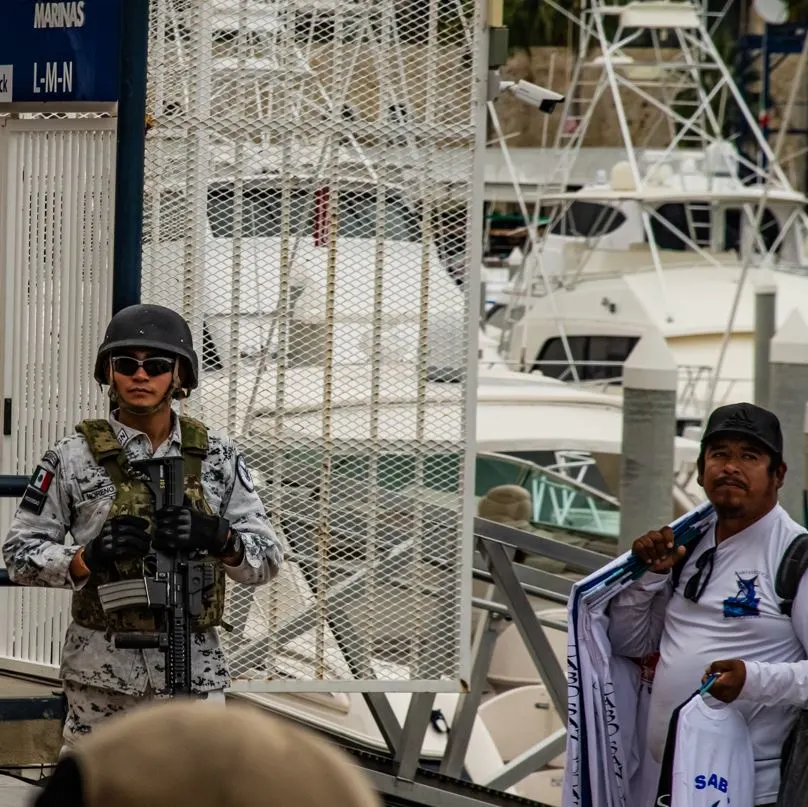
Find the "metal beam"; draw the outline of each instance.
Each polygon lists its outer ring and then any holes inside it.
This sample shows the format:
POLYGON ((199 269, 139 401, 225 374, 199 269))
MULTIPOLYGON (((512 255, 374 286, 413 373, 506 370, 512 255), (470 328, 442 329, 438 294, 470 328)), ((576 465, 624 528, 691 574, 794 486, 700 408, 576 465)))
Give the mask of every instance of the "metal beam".
POLYGON ((386 694, 379 692, 364 692, 363 697, 386 744, 391 753, 395 754, 400 746, 402 730, 397 717, 391 706, 386 694))
POLYGON ((531 533, 502 524, 476 517, 474 521, 474 534, 479 538, 489 539, 525 552, 529 554, 540 555, 554 560, 558 560, 585 571, 595 571, 603 567, 610 559, 605 555, 531 533))
POLYGON ((567 680, 556 658, 552 648, 516 576, 503 546, 492 540, 480 539, 479 544, 482 554, 486 557, 500 595, 505 599, 518 630, 538 670, 556 709, 563 722, 567 721, 567 680))
POLYGON ((524 752, 506 765, 481 784, 492 789, 505 790, 515 785, 531 774, 543 768, 554 758, 565 751, 567 733, 565 728, 561 728, 533 747, 524 752))
POLYGON ((439 786, 434 786, 412 781, 399 779, 389 774, 374 770, 365 768, 363 772, 369 778, 374 789, 383 794, 414 802, 425 807, 490 807, 491 801, 474 798, 470 795, 463 795, 450 791, 439 786))
POLYGON ((435 693, 414 693, 411 699, 401 736, 400 744, 395 754, 395 765, 397 778, 408 780, 413 778, 417 770, 426 731, 429 724, 435 699, 435 693))
POLYGON ((47 720, 63 720, 66 712, 64 697, 52 696, 0 698, 0 721, 26 721, 42 719, 47 720))
POLYGON ((483 617, 484 621, 475 654, 472 668, 469 692, 460 697, 453 717, 448 740, 440 768, 442 774, 458 778, 461 774, 476 716, 502 622, 501 618, 496 614, 488 612, 483 617))
MULTIPOLYGON (((566 603, 570 595, 573 581, 554 573, 536 569, 524 564, 514 563, 514 569, 527 594, 539 597, 556 600, 566 603)), ((486 564, 479 552, 475 552, 472 574, 475 579, 491 582, 491 577, 486 564)), ((604 555, 604 563, 608 561, 604 555)))
POLYGON ((17 498, 22 496, 29 481, 28 477, 20 475, 0 475, 0 497, 4 497, 17 498))
MULTIPOLYGON (((328 619, 329 625, 353 675, 358 679, 372 675, 365 662, 365 643, 353 628, 349 618, 342 608, 334 608, 328 619)), ((401 746, 402 736, 402 729, 386 695, 381 692, 364 692, 363 696, 386 743, 390 752, 395 755, 401 746)))
MULTIPOLYGON (((474 607, 499 616, 504 618, 511 619, 512 615, 510 609, 504 604, 476 597, 472 597, 472 603, 474 607)), ((568 627, 566 622, 547 618, 538 613, 536 619, 540 625, 564 632, 566 632, 568 627)))

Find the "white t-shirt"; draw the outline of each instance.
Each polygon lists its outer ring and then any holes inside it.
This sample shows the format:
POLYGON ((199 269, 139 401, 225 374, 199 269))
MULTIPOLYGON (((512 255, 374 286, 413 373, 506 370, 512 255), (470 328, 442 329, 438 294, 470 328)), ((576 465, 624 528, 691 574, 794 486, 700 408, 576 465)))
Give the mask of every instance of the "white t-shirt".
POLYGON ((711 709, 698 693, 673 712, 661 771, 657 805, 662 807, 754 807, 754 758, 751 740, 745 720, 734 706, 721 704, 711 709))
POLYGON ((796 716, 797 705, 808 704, 808 664, 804 647, 808 646, 808 575, 801 581, 790 618, 779 611, 781 601, 774 591, 776 570, 791 540, 806 531, 778 505, 759 521, 715 547, 713 573, 697 604, 682 596, 687 582, 697 570, 696 559, 715 546, 714 528, 709 529, 684 567, 676 591, 671 593, 671 575, 648 574, 613 600, 610 610, 610 636, 613 652, 630 657, 642 657, 658 648, 661 653, 654 680, 649 720, 649 745, 654 758, 661 760, 669 720, 673 710, 696 689, 705 670, 714 660, 742 659, 746 665, 746 683, 735 705, 747 723, 754 748, 757 805, 776 800, 782 744, 796 716))

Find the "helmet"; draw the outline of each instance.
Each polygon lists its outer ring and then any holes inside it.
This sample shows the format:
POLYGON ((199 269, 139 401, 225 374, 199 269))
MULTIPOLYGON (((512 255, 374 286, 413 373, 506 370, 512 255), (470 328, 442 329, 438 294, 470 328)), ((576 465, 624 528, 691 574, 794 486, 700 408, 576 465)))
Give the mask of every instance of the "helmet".
POLYGON ((97 355, 94 373, 95 380, 102 385, 108 383, 106 372, 108 356, 116 350, 146 349, 163 350, 180 358, 185 367, 184 387, 190 390, 198 387, 198 357, 194 350, 191 331, 186 321, 176 311, 159 305, 137 304, 123 309, 114 315, 108 324, 104 338, 97 355))

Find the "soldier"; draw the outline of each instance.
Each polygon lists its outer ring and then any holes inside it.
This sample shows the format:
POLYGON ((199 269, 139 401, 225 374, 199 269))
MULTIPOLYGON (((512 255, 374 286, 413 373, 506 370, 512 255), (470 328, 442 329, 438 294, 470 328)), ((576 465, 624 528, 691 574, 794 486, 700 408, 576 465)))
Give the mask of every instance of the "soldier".
POLYGON ((138 605, 106 616, 98 599, 98 584, 143 576, 143 560, 151 545, 164 551, 201 550, 212 563, 212 581, 203 612, 194 625, 191 684, 193 695, 221 701, 230 678, 215 628, 221 623, 226 575, 243 585, 262 585, 277 574, 283 554, 241 455, 231 440, 210 434, 202 422, 173 413, 172 400, 186 398, 198 384, 198 361, 188 324, 175 311, 156 305, 134 305, 113 316, 97 355, 94 376, 101 385, 108 384, 113 410, 107 420, 86 420, 44 455, 28 484, 2 549, 10 579, 19 584, 73 589, 72 620, 67 630, 60 671, 67 702, 63 752, 105 718, 147 700, 169 697, 165 680, 165 657, 161 650, 117 649, 109 637, 111 632, 155 631, 154 613, 138 605), (131 468, 132 461, 175 456, 184 458, 185 505, 167 508, 155 513, 151 493, 131 468), (75 541, 71 547, 64 544, 68 530, 75 541))

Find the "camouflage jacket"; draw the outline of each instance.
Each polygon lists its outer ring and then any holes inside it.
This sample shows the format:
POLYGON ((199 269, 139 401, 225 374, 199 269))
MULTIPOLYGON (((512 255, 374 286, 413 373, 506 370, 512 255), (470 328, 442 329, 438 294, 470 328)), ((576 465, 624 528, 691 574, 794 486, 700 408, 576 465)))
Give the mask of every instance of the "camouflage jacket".
MULTIPOLYGON (((115 496, 115 488, 104 469, 95 462, 84 437, 76 433, 65 438, 43 456, 3 544, 3 556, 11 580, 22 585, 78 589, 84 581, 77 583, 69 575, 69 565, 78 548, 97 536, 105 522, 115 496), (65 546, 66 533, 70 532, 75 545, 65 546)), ((282 545, 272 529, 242 457, 231 440, 209 434, 209 452, 202 464, 202 488, 213 511, 228 519, 243 541, 244 559, 238 567, 223 566, 228 576, 236 582, 258 586, 276 576, 283 557, 282 545)), ((61 677, 66 680, 132 695, 142 694, 148 687, 157 692, 164 692, 164 655, 158 650, 118 650, 108 641, 104 633, 69 624, 62 656, 61 677)), ((194 635, 193 668, 193 689, 199 693, 222 689, 229 685, 227 666, 215 629, 194 635)), ((112 414, 108 420, 131 462, 152 456, 151 442, 146 434, 121 424, 112 414)), ((180 422, 174 417, 172 434, 153 452, 153 457, 181 455, 180 422)))

